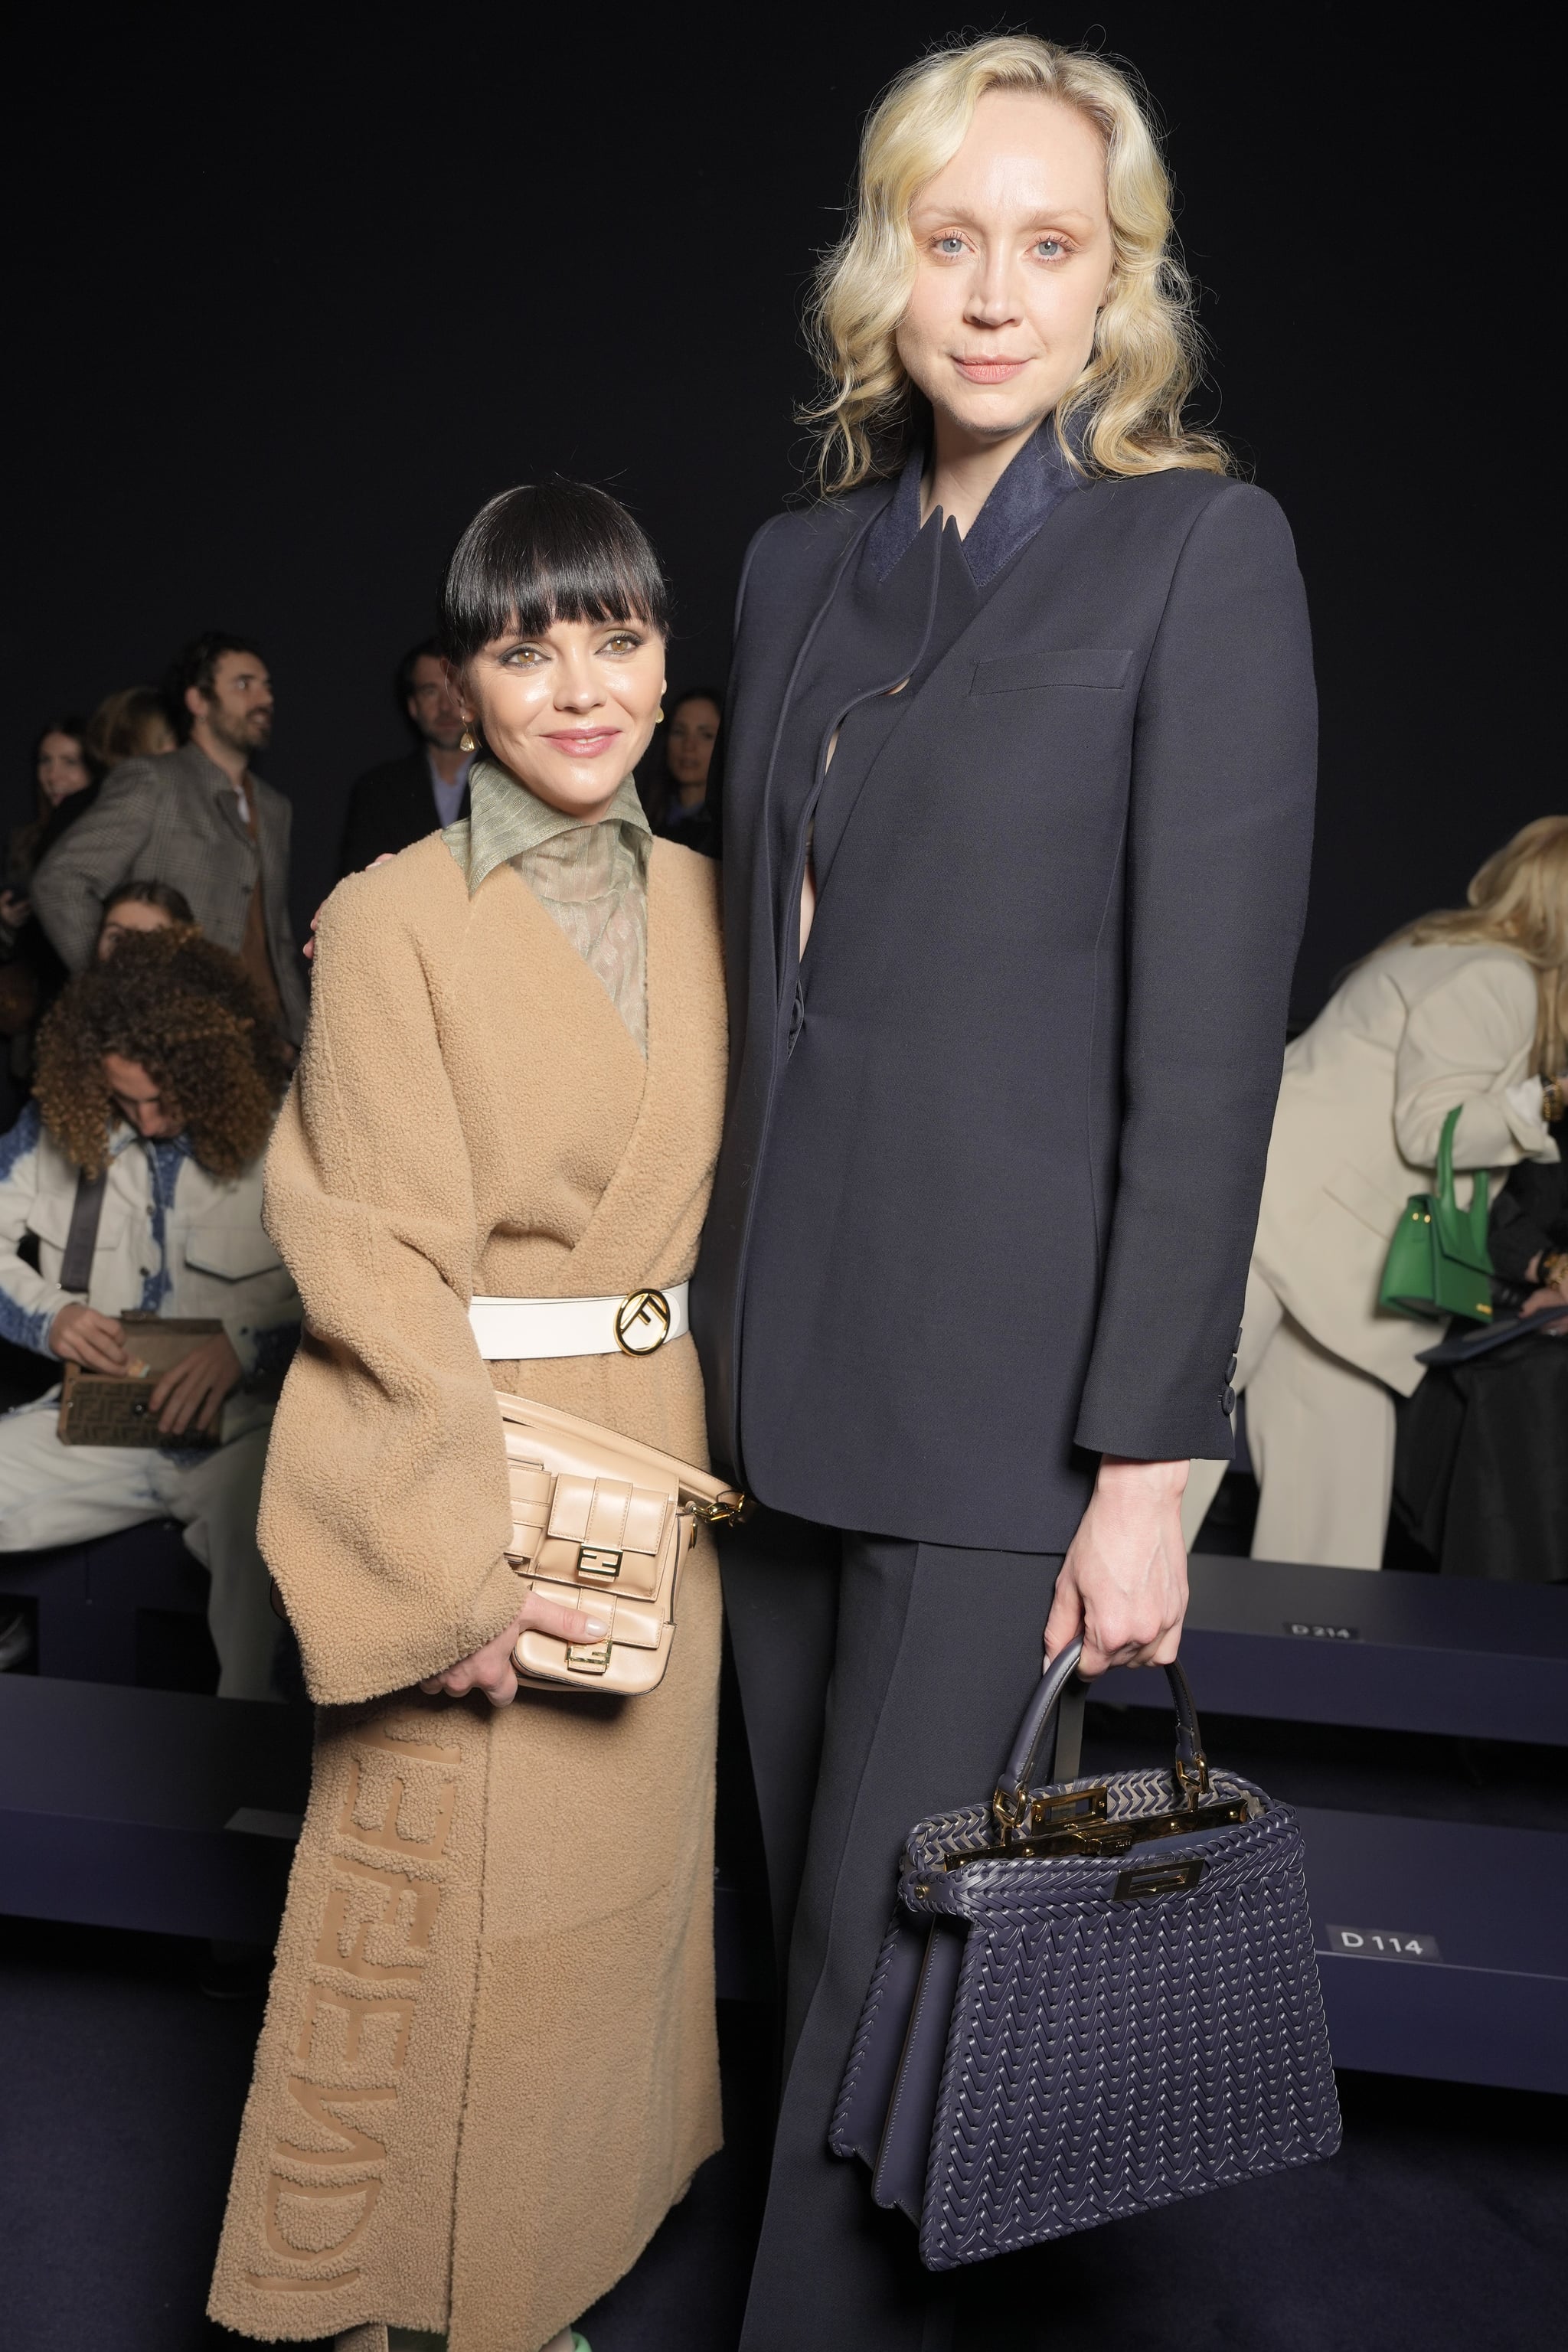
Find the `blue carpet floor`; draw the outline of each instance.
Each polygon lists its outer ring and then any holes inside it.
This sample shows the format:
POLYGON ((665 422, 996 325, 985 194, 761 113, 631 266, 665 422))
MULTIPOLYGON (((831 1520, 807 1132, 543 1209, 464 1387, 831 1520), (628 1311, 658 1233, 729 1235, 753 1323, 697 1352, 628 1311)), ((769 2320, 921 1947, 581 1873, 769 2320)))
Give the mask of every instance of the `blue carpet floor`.
MULTIPOLYGON (((1568 2122, 1563 2101, 1363 2075, 1342 2078, 1347 2144, 1339 2160, 1068 2241, 971 2274, 960 2349, 963 2352, 1544 2352, 1560 2341, 1567 2290, 1568 2122)), ((238 2342, 204 2319, 205 2294, 260 2002, 214 2003, 200 1992, 201 1948, 172 1939, 0 1922, 0 2188, 6 2227, 0 2340, 7 2352, 209 2352, 238 2342)), ((587 2318, 595 2352, 731 2352, 762 2183, 767 2055, 755 2011, 726 2004, 723 2015, 730 2146, 704 2169, 632 2275, 587 2318)))

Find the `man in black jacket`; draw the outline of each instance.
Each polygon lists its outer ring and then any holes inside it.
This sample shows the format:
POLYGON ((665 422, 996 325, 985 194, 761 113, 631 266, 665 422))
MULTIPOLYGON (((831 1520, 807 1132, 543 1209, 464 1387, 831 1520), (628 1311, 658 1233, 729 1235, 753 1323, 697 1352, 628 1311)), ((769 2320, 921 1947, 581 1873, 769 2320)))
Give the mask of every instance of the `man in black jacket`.
POLYGON ((468 814, 468 777, 473 753, 461 748, 462 720, 437 642, 429 638, 404 656, 397 672, 397 698, 419 740, 419 748, 363 772, 352 787, 339 857, 339 877, 362 869, 384 854, 394 853, 468 814))

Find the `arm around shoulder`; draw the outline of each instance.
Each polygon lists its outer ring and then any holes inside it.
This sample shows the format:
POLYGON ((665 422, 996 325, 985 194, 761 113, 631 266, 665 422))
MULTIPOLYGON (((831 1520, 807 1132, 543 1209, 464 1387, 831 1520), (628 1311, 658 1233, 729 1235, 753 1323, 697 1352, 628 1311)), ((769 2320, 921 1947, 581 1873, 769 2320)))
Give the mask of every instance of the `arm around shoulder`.
POLYGON ((389 866, 339 886, 321 917, 313 1010, 300 1065, 268 1159, 266 1223, 303 1299, 307 1327, 275 1420, 259 1528, 264 1552, 289 1605, 314 1696, 331 1703, 363 1698, 411 1685, 479 1649, 517 1613, 517 1586, 502 1553, 510 1523, 498 1409, 466 1317, 476 1251, 475 1211, 465 1137, 442 1055, 433 1000, 440 989, 439 956, 417 932, 410 882, 389 866))

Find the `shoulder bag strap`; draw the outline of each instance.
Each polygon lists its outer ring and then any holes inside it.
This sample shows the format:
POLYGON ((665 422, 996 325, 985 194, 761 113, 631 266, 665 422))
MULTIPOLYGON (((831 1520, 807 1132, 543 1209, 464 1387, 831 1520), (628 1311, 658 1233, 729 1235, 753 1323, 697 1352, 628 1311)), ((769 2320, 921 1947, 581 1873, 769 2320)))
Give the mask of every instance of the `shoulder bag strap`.
POLYGON ((79 1174, 72 1212, 58 1278, 62 1288, 86 1296, 90 1286, 92 1263, 107 1185, 107 1170, 91 1178, 84 1171, 79 1174))

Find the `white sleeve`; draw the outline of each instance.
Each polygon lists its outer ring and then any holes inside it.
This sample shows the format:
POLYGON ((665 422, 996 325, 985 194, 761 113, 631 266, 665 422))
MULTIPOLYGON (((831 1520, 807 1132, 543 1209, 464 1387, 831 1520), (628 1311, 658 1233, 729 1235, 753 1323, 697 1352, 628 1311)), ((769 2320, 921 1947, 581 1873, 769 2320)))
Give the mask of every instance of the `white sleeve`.
POLYGON ((1537 1020, 1537 987, 1532 971, 1520 957, 1502 953, 1468 961, 1413 1006, 1396 1055, 1394 1121, 1396 1141, 1403 1159, 1417 1169, 1435 1167, 1443 1123, 1455 1106, 1463 1106, 1453 1140, 1457 1169, 1500 1168, 1525 1159, 1555 1160, 1557 1152, 1540 1118, 1539 1087, 1531 1104, 1523 1087, 1537 1020))
POLYGON ((40 1171, 40 1119, 37 1105, 29 1102, 13 1129, 0 1137, 0 1335, 16 1345, 52 1358, 47 1336, 57 1312, 70 1300, 70 1296, 27 1264, 18 1253, 37 1192, 40 1171))

